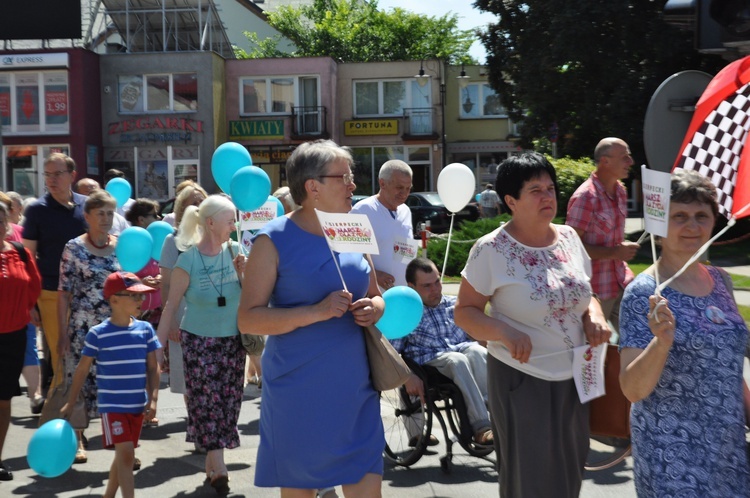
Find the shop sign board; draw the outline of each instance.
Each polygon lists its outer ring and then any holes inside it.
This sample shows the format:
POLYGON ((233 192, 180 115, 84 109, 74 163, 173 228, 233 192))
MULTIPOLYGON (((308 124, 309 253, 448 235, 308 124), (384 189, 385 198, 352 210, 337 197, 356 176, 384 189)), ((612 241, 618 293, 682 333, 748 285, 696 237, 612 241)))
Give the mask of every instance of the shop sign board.
POLYGON ((120 135, 119 143, 130 143, 192 143, 195 134, 200 135, 204 134, 204 124, 202 120, 183 118, 154 116, 156 117, 141 117, 114 122, 107 125, 107 134, 111 136, 120 135))
POLYGON ((67 53, 40 53, 38 54, 27 54, 11 55, 3 54, 0 58, 0 68, 5 69, 29 68, 36 67, 69 67, 69 59, 67 53))
POLYGON ((284 119, 270 119, 268 120, 249 120, 229 121, 229 140, 257 140, 280 139, 284 138, 284 119))
POLYGON ((398 119, 378 119, 376 120, 350 120, 344 122, 344 134, 348 136, 360 136, 383 135, 398 135, 398 119))

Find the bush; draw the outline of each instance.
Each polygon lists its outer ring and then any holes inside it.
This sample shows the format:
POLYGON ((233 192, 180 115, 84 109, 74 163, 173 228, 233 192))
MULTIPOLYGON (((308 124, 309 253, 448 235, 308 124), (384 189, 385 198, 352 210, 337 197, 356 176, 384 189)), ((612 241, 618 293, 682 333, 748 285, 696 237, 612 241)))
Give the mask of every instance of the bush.
POLYGON ((555 159, 548 157, 556 171, 559 191, 558 200, 558 216, 565 218, 568 202, 570 198, 578 187, 587 179, 595 168, 593 161, 589 158, 573 159, 569 157, 555 159))
MULTIPOLYGON (((471 248, 476 240, 498 228, 500 224, 508 221, 512 218, 507 213, 497 217, 469 222, 464 222, 458 230, 454 230, 451 240, 450 252, 445 271, 445 276, 459 276, 467 261, 471 248)), ((428 258, 434 262, 440 272, 442 270, 447 242, 447 234, 443 234, 440 238, 434 236, 428 240, 428 258)), ((559 224, 565 223, 563 219, 555 218, 553 222, 559 224)))

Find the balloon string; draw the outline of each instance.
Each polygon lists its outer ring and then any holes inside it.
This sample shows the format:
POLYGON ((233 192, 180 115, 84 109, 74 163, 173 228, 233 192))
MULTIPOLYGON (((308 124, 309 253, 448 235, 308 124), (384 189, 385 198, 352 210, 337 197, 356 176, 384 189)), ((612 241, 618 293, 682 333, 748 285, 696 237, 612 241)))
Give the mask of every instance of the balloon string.
POLYGON ((237 236, 237 240, 240 248, 240 252, 244 255, 247 256, 249 253, 245 247, 241 236, 241 232, 240 228, 241 224, 242 211, 238 211, 239 215, 235 224, 235 228, 237 236))
POLYGON ((442 284, 445 271, 447 264, 447 260, 448 258, 451 239, 452 234, 453 224, 455 213, 451 212, 450 215, 450 223, 448 235, 445 255, 440 280, 442 284))
MULTIPOLYGON (((725 227, 698 249, 696 253, 671 277, 659 285, 657 280, 656 296, 659 296, 662 290, 668 286, 673 281, 677 278, 707 250, 712 243, 722 235, 730 228, 736 224, 736 217, 732 216, 725 227)), ((655 273, 658 280, 658 272, 655 273)))
POLYGON ((567 350, 563 350, 555 352, 539 355, 529 357, 529 361, 534 360, 545 358, 558 355, 562 353, 568 353, 573 351, 570 349, 565 349, 567 350))

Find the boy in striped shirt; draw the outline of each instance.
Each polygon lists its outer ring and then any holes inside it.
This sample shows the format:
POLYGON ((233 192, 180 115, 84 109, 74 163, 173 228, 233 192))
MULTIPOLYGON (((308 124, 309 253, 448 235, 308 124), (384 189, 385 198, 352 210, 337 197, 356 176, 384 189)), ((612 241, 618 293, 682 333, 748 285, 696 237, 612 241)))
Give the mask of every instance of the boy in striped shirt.
POLYGON ((110 318, 91 328, 87 334, 80 362, 74 375, 68 402, 61 410, 61 417, 69 416, 92 362, 97 361, 97 382, 99 410, 102 416, 102 426, 105 448, 115 448, 115 457, 110 470, 109 479, 104 498, 114 498, 119 487, 123 498, 134 498, 134 480, 133 473, 134 451, 137 445, 144 419, 149 420, 155 417, 159 386, 159 372, 155 351, 161 347, 153 328, 148 322, 137 320, 145 294, 156 290, 143 284, 135 274, 123 272, 114 272, 106 279, 103 290, 104 298, 110 301, 112 313, 110 318))

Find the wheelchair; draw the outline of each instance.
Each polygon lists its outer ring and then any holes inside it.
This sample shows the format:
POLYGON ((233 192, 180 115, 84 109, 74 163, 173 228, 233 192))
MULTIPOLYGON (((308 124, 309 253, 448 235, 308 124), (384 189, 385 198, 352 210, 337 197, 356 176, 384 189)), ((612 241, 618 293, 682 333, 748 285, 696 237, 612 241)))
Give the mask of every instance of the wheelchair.
POLYGON ((389 391, 382 392, 380 396, 381 410, 386 442, 384 457, 391 464, 408 467, 416 463, 425 453, 427 449, 434 419, 441 425, 446 446, 446 454, 440 458, 441 470, 447 474, 452 471, 453 444, 457 442, 469 455, 485 458, 494 451, 493 445, 481 445, 473 441, 473 431, 468 420, 466 405, 459 389, 449 378, 441 374, 433 367, 419 365, 405 357, 406 364, 423 381, 425 389, 425 404, 417 397, 409 396, 403 386, 389 391))

